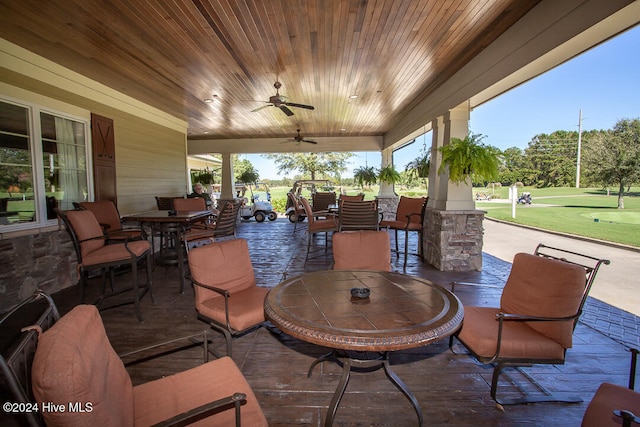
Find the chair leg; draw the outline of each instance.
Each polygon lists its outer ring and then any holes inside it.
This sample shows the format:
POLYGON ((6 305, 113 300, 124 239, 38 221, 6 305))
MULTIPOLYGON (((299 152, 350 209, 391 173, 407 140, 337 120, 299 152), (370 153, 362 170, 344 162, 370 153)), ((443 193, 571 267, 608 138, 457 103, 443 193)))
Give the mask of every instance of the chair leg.
POLYGON ((396 256, 399 257, 399 253, 398 236, 398 230, 396 229, 394 229, 395 235, 395 248, 396 256))
POLYGON ((154 292, 153 294, 152 279, 152 270, 153 254, 149 251, 146 256, 146 261, 147 283, 147 288, 150 295, 150 297, 153 303, 155 303, 156 302, 154 292))
POLYGON ((132 279, 133 281, 134 303, 136 315, 139 321, 139 322, 143 322, 143 318, 141 312, 139 287, 137 273, 137 260, 133 260, 131 264, 131 268, 133 277, 132 279))
POLYGON ((406 268, 408 255, 408 237, 409 233, 406 229, 405 232, 404 251, 404 262, 403 267, 406 268))

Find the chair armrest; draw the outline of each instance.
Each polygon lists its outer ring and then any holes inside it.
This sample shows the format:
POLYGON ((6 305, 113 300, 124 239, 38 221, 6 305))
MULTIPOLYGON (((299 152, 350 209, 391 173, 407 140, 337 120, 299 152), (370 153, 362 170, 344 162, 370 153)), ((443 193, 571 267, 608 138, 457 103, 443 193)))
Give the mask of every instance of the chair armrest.
POLYGON ((182 426, 187 425, 213 414, 233 408, 235 408, 236 414, 236 426, 241 426, 240 413, 240 406, 246 404, 246 395, 238 392, 230 396, 202 405, 191 410, 175 416, 159 423, 153 425, 152 427, 162 427, 178 425, 182 426))
POLYGON ((564 317, 546 317, 525 315, 508 313, 498 313, 496 316, 496 320, 502 319, 506 321, 524 321, 528 322, 537 321, 542 321, 546 322, 553 321, 562 321, 575 320, 578 316, 578 314, 570 316, 564 317))
POLYGON ((483 287, 497 289, 501 289, 504 287, 498 285, 486 284, 470 282, 456 281, 452 281, 451 283, 450 281, 451 287, 451 291, 454 292, 455 288, 456 285, 460 285, 478 287, 483 287))
POLYGON ((638 424, 640 424, 640 417, 637 416, 632 412, 628 410, 614 410, 613 413, 616 417, 622 418, 622 426, 624 427, 629 426, 633 423, 638 424))
POLYGON ((227 290, 207 285, 205 285, 199 282, 191 277, 190 279, 193 283, 194 285, 207 289, 211 290, 227 298, 231 295, 230 294, 227 290))
POLYGON ((203 364, 208 361, 208 330, 203 330, 202 332, 165 341, 138 348, 134 350, 118 354, 119 359, 123 359, 133 355, 144 354, 139 358, 126 362, 123 361, 125 367, 146 361, 192 347, 201 344, 193 340, 201 337, 204 349, 203 364), (180 342, 181 341, 187 341, 190 343, 176 348, 164 350, 161 352, 149 355, 145 355, 148 351, 168 346, 168 345, 180 342))

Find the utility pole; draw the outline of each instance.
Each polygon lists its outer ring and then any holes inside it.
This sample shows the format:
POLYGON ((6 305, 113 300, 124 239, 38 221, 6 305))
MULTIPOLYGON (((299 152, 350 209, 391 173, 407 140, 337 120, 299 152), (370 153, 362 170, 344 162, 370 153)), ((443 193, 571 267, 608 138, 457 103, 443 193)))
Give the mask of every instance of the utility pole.
POLYGON ((580 176, 581 154, 581 144, 582 122, 582 111, 580 108, 579 113, 579 125, 578 142, 577 151, 576 174, 576 185, 575 183, 576 188, 580 188, 580 176))

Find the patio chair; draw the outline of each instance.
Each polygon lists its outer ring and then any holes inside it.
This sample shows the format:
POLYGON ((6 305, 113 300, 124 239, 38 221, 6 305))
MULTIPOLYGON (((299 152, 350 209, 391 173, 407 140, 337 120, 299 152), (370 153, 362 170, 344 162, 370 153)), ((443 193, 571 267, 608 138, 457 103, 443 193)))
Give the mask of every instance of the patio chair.
POLYGON ((167 197, 157 196, 155 197, 156 201, 158 210, 174 210, 173 201, 176 197, 167 197))
POLYGON ((319 233, 325 233, 325 253, 328 248, 328 233, 331 232, 337 231, 337 224, 335 216, 329 216, 321 219, 317 217, 325 217, 327 213, 321 213, 317 216, 313 212, 311 207, 306 199, 302 197, 299 197, 308 220, 307 235, 307 249, 305 259, 305 263, 308 259, 310 250, 311 242, 314 236, 319 233))
MULTIPOLYGON (((481 363, 494 365, 490 396, 499 404, 514 404, 549 401, 580 402, 579 398, 561 398, 554 395, 521 370, 545 395, 541 396, 526 395, 522 398, 498 400, 496 395, 499 377, 505 368, 530 366, 534 364, 564 364, 567 349, 571 348, 573 332, 600 265, 610 261, 539 244, 533 254, 519 253, 515 255, 510 273, 501 295, 500 307, 486 307, 466 306, 463 324, 460 330, 450 338, 449 347, 453 350, 454 335, 481 363)), ((452 291, 457 284, 474 285, 466 282, 452 282, 452 291)))
POLYGON ((294 223, 293 235, 298 229, 298 228, 304 220, 306 214, 303 206, 298 196, 296 196, 292 191, 287 193, 288 202, 287 206, 291 205, 293 207, 293 211, 289 215, 289 221, 294 223))
POLYGON ((119 212, 114 202, 109 200, 103 200, 105 201, 84 202, 73 203, 79 208, 91 211, 103 228, 103 233, 108 236, 109 241, 138 240, 147 240, 147 235, 143 228, 139 227, 123 226, 119 212))
POLYGON ((631 348, 631 361, 628 387, 624 387, 616 384, 608 383, 601 384, 587 408, 582 421, 581 427, 615 427, 619 426, 628 427, 640 425, 640 393, 635 390, 635 381, 638 353, 638 349, 631 348))
MULTIPOLYGON (((39 331, 46 331, 61 317, 52 298, 43 292, 38 290, 30 297, 9 311, 0 318, 0 329, 2 333, 0 337, 0 394, 6 401, 26 405, 33 405, 35 401, 32 390, 31 379, 31 368, 38 340, 39 331)), ((45 424, 40 411, 25 411, 4 414, 21 426, 40 426, 45 424)))
POLYGON ((218 242, 192 249, 188 255, 188 261, 195 292, 195 306, 199 319, 209 323, 212 328, 224 334, 227 347, 227 355, 232 357, 232 338, 245 333, 259 326, 265 321, 264 306, 264 299, 269 290, 257 286, 246 240, 241 239, 218 242))
POLYGON ((312 194, 312 206, 313 212, 317 214, 322 213, 326 216, 329 212, 329 207, 336 204, 336 196, 335 192, 317 192, 312 194))
MULTIPOLYGON (((99 313, 95 307, 90 305, 78 305, 39 337, 31 371, 31 379, 35 401, 41 404, 45 402, 64 403, 66 411, 41 411, 47 426, 87 425, 98 426, 114 425, 123 426, 184 425, 197 421, 209 426, 240 426, 241 422, 248 426, 267 426, 266 419, 250 386, 232 359, 227 357, 204 363, 191 369, 134 386, 124 364, 111 346, 99 313), (76 411, 70 410, 68 405, 75 405, 76 411)), ((143 349, 144 360, 149 359, 148 350, 163 347, 151 346, 143 349)))
POLYGON ((384 231, 377 231, 368 230, 364 231, 351 231, 334 233, 332 237, 333 241, 333 270, 366 270, 391 271, 391 260, 390 241, 388 233, 384 231))
POLYGON ((109 238, 102 233, 102 229, 95 216, 90 210, 75 210, 63 211, 56 208, 57 215, 62 219, 74 245, 80 277, 81 301, 84 301, 84 292, 89 273, 96 270, 101 270, 103 277, 103 287, 102 294, 95 304, 101 304, 104 299, 129 291, 133 291, 133 301, 123 303, 103 308, 105 309, 133 303, 139 322, 143 321, 140 305, 141 298, 148 292, 153 300, 151 265, 152 265, 152 256, 150 243, 145 240, 125 241, 121 243, 106 244, 109 238), (113 283, 114 279, 113 268, 122 266, 131 267, 133 287, 113 292, 113 283), (147 274, 147 283, 140 287, 138 283, 138 261, 144 261, 147 274), (105 274, 108 269, 110 276, 112 294, 106 295, 106 279, 105 274))
POLYGON ((404 245, 404 267, 406 267, 408 254, 408 242, 409 232, 417 232, 419 237, 418 242, 418 254, 423 261, 423 225, 426 206, 428 198, 414 198, 401 196, 395 214, 395 219, 391 220, 384 220, 380 221, 380 227, 394 230, 395 234, 395 252, 399 257, 398 235, 398 231, 404 231, 405 236, 404 245))
POLYGON ((378 205, 377 200, 359 201, 345 200, 341 200, 339 204, 338 217, 338 231, 371 230, 379 230, 380 215, 378 211, 378 205))
POLYGON ((364 193, 360 193, 356 195, 340 195, 338 202, 347 200, 352 201, 363 201, 364 199, 364 193))

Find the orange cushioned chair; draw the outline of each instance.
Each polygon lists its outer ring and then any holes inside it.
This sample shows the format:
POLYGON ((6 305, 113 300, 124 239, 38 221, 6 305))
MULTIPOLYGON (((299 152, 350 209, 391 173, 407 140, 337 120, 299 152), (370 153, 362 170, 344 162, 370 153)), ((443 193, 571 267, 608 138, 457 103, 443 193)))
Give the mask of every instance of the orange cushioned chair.
POLYGON ((308 259, 312 240, 314 235, 320 233, 325 233, 325 252, 327 251, 328 245, 328 233, 331 232, 337 231, 337 223, 334 215, 327 216, 327 213, 314 213, 306 198, 300 197, 299 199, 305 211, 308 220, 307 237, 307 248, 305 262, 308 259), (317 217, 327 217, 321 219, 317 217))
POLYGON ((200 365, 194 368, 133 387, 131 380, 123 363, 110 345, 100 315, 94 306, 78 305, 40 336, 32 367, 33 392, 37 402, 78 403, 82 405, 91 404, 90 410, 82 413, 69 411, 61 412, 42 412, 47 426, 148 426, 177 417, 186 418, 180 426, 195 420, 200 426, 225 426, 240 425, 240 420, 247 426, 267 426, 267 422, 254 394, 246 380, 232 359, 226 357, 200 365), (233 409, 237 400, 240 419, 236 419, 236 413, 233 409), (197 413, 199 409, 209 409, 204 415, 197 413))
POLYGON ((379 228, 386 228, 394 230, 395 234, 395 250, 397 255, 399 255, 398 238, 398 231, 405 231, 404 252, 405 257, 404 264, 406 268, 408 253, 408 240, 409 232, 417 232, 419 237, 418 244, 418 253, 423 260, 423 222, 427 200, 427 198, 414 198, 401 196, 397 208, 395 215, 395 219, 391 220, 384 220, 380 221, 379 228))
POLYGON ((244 333, 265 322, 264 302, 268 289, 257 286, 246 240, 242 239, 236 239, 217 242, 190 250, 188 256, 191 279, 194 284, 195 294, 195 306, 199 318, 209 323, 212 328, 224 334, 227 346, 227 355, 232 356, 232 337, 244 333))
POLYGON ((368 270, 391 271, 390 239, 388 233, 384 231, 379 231, 367 230, 363 231, 337 232, 333 234, 333 248, 334 270, 368 270))
POLYGON ((110 241, 135 240, 146 240, 147 236, 142 227, 123 227, 119 212, 114 202, 109 200, 86 202, 80 202, 76 205, 82 209, 92 211, 102 228, 105 229, 103 233, 107 235, 110 241))
POLYGON ((81 301, 84 301, 84 290, 89 272, 95 270, 101 270, 103 274, 108 269, 111 274, 111 285, 113 289, 113 268, 120 266, 130 266, 132 273, 133 289, 123 289, 106 296, 104 288, 99 303, 107 296, 113 296, 128 290, 133 290, 133 302, 135 306, 135 311, 139 321, 143 321, 140 305, 141 298, 149 291, 153 301, 151 265, 151 259, 152 255, 150 243, 145 240, 126 241, 122 243, 106 244, 109 239, 103 232, 93 212, 86 210, 75 210, 63 211, 56 208, 57 215, 62 219, 73 242, 77 257, 78 268, 80 272, 81 301), (138 285, 137 263, 144 259, 147 273, 147 283, 143 286, 138 285))
MULTIPOLYGON (((573 332, 600 264, 608 261, 556 249, 567 255, 575 255, 597 261, 595 267, 586 266, 572 261, 547 256, 540 252, 544 246, 539 244, 535 254, 519 253, 515 255, 510 273, 502 293, 499 307, 464 306, 464 320, 461 328, 455 335, 480 362, 487 364, 495 364, 491 387, 491 396, 497 403, 510 404, 549 401, 580 402, 577 398, 558 399, 540 385, 535 383, 547 396, 518 398, 500 401, 496 396, 499 377, 505 367, 529 366, 533 364, 563 364, 567 349, 571 348, 573 332)), ((453 290, 456 284, 469 284, 452 282, 453 290)), ((453 343, 453 335, 450 339, 450 348, 453 343)))

